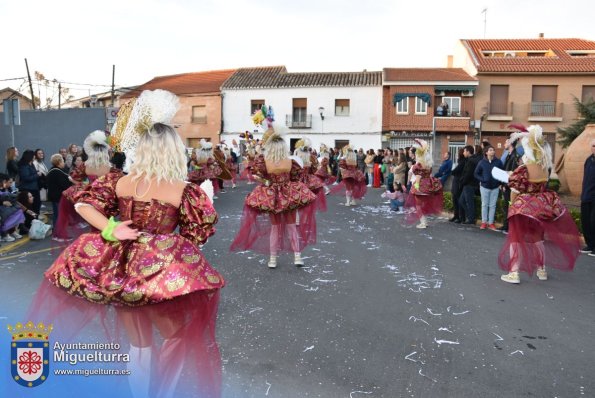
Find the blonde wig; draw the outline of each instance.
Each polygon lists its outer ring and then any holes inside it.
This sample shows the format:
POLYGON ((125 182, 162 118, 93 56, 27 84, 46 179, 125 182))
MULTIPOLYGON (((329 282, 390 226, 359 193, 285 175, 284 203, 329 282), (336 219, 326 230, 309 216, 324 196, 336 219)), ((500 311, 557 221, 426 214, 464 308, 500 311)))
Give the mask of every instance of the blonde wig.
POLYGON ((311 151, 310 153, 311 146, 311 142, 308 138, 304 138, 299 140, 295 145, 294 155, 299 157, 303 163, 303 167, 311 166, 311 151))
POLYGON ((423 168, 427 169, 433 167, 433 162, 432 155, 430 151, 428 143, 424 140, 419 139, 415 139, 415 143, 412 147, 416 148, 415 155, 416 160, 423 168))
POLYGON ((105 167, 110 167, 109 146, 107 142, 107 137, 105 132, 100 130, 95 130, 86 137, 83 146, 85 152, 88 157, 84 164, 87 168, 96 170, 105 167))
POLYGON ((285 141, 281 135, 273 134, 269 137, 268 137, 263 147, 264 151, 264 155, 266 160, 277 162, 288 158, 289 149, 285 141))
POLYGON ((149 129, 147 133, 141 135, 136 150, 135 157, 135 161, 130 168, 130 175, 134 181, 143 178, 148 182, 153 178, 156 178, 158 183, 163 180, 167 182, 184 181, 187 179, 186 152, 185 146, 175 130, 169 125, 160 123, 156 123, 149 129))
POLYGON ((551 148, 544 136, 542 127, 538 125, 532 125, 527 128, 527 132, 523 132, 513 133, 510 138, 510 142, 514 142, 519 139, 524 149, 523 162, 526 164, 538 164, 545 170, 552 169, 552 153, 551 148))

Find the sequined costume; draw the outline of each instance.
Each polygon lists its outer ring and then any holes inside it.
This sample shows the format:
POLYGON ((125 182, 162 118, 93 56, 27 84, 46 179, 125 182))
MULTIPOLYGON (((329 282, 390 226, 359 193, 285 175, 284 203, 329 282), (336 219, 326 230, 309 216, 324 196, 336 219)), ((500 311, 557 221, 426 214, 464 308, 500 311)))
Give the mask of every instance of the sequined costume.
POLYGON ((321 160, 319 164, 319 168, 315 171, 314 175, 319 178, 322 183, 326 185, 332 184, 335 180, 335 178, 330 172, 329 163, 329 159, 325 157, 321 160))
POLYGON ((327 211, 327 207, 326 196, 324 190, 324 185, 319 178, 317 178, 314 174, 317 168, 313 165, 304 167, 300 170, 299 181, 303 182, 316 196, 316 201, 315 201, 317 210, 323 212, 327 211))
POLYGON ((516 269, 532 274, 539 268, 545 265, 562 270, 571 271, 579 254, 580 244, 580 235, 575 223, 556 192, 547 189, 547 180, 530 181, 527 166, 523 165, 515 170, 510 177, 508 184, 511 189, 519 193, 509 207, 508 213, 509 231, 507 238, 499 254, 499 267, 507 272, 516 269))
MULTIPOLYGON (((78 334, 92 333, 94 341, 117 341, 122 347, 145 357, 136 358, 146 365, 144 378, 150 381, 149 396, 172 396, 174 389, 183 396, 220 397, 221 367, 219 353, 215 338, 215 330, 219 291, 224 285, 223 277, 207 262, 199 248, 215 231, 214 225, 218 217, 210 201, 197 185, 189 182, 183 191, 179 207, 156 199, 147 202, 116 196, 116 185, 121 175, 110 173, 94 181, 89 189, 84 189, 75 196, 76 202, 92 206, 106 217, 119 216, 120 220, 133 220, 132 227, 142 232, 138 239, 112 242, 104 240, 98 231, 83 234, 68 246, 45 273, 46 280, 42 284, 31 306, 30 315, 35 319, 48 320, 63 326, 58 337, 63 341, 79 339, 78 334), (189 377, 178 378, 183 369, 188 369, 189 377), (102 330, 106 334, 97 340, 97 333, 102 334, 102 330), (179 234, 173 232, 179 226, 179 234)), ((113 389, 127 389, 126 381, 114 380, 113 389)))
POLYGON ((432 177, 430 168, 424 168, 420 163, 416 163, 411 169, 414 176, 420 176, 419 185, 413 184, 409 193, 406 198, 404 208, 412 210, 405 217, 406 223, 413 223, 418 221, 423 217, 427 215, 436 215, 441 213, 443 208, 443 189, 439 178, 432 177))
POLYGON ((331 194, 341 194, 343 186, 347 192, 351 192, 351 197, 358 200, 362 199, 365 195, 367 191, 367 188, 364 174, 357 167, 357 165, 348 164, 344 158, 338 161, 341 174, 341 183, 332 187, 331 190, 331 194))
POLYGON ((209 179, 213 181, 223 172, 218 162, 213 159, 214 158, 209 158, 206 163, 197 164, 194 169, 188 175, 188 180, 198 185, 209 179))
POLYGON ((253 172, 261 181, 246 198, 243 214, 239 230, 230 248, 231 251, 252 250, 263 253, 276 255, 279 251, 298 252, 308 245, 316 243, 315 195, 305 184, 299 181, 300 177, 301 167, 293 160, 290 172, 276 174, 268 173, 263 154, 255 158, 253 172), (299 215, 299 225, 296 225, 296 211, 299 215), (297 228, 297 236, 293 235, 293 231, 297 228))

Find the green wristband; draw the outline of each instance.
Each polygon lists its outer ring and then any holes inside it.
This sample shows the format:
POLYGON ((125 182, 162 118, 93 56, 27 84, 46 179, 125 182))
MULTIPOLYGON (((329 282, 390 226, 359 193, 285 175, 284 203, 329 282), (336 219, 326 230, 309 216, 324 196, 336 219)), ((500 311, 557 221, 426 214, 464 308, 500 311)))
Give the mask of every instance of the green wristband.
POLYGON ((120 224, 120 222, 115 221, 116 220, 112 217, 114 216, 110 217, 108 221, 108 225, 102 230, 101 235, 106 241, 110 241, 114 242, 119 241, 118 239, 113 236, 113 232, 116 226, 120 224))

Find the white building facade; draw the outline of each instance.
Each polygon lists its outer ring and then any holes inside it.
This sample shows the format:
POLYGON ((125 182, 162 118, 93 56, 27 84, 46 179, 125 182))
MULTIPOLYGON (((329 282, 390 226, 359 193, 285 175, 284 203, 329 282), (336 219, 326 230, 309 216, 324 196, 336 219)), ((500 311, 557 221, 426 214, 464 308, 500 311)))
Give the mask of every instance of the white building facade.
POLYGON ((305 137, 309 138, 316 149, 323 143, 329 147, 342 147, 348 143, 356 149, 380 148, 382 123, 382 72, 288 73, 284 67, 246 68, 238 70, 222 87, 223 105, 223 128, 221 139, 231 144, 232 140, 240 141, 239 134, 249 131, 257 138, 262 137, 263 129, 255 126, 252 121, 251 115, 263 105, 273 107, 275 120, 273 124, 276 131, 285 135, 291 147, 298 140, 305 137))

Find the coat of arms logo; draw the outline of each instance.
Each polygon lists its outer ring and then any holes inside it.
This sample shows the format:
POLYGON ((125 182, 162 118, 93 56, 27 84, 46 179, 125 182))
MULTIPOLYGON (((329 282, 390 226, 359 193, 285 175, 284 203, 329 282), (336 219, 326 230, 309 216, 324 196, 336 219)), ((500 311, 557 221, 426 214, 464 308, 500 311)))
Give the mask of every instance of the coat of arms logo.
POLYGON ((26 387, 35 387, 43 383, 47 378, 49 374, 49 362, 50 358, 49 351, 49 335, 53 329, 53 325, 46 325, 42 323, 35 324, 30 321, 25 324, 17 323, 14 328, 8 324, 8 331, 12 334, 11 349, 11 370, 12 378, 19 384, 26 387))

